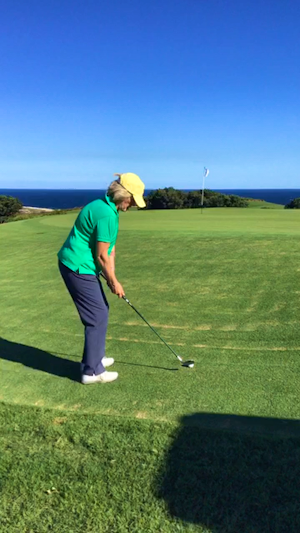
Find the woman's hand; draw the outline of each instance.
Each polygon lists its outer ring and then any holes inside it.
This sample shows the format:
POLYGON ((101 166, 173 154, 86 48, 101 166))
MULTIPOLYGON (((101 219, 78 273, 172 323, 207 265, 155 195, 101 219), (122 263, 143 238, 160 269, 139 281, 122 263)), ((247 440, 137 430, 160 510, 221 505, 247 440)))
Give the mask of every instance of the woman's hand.
POLYGON ((108 283, 108 285, 112 293, 117 295, 119 298, 123 298, 121 297, 125 296, 125 292, 121 284, 117 280, 112 284, 108 283))

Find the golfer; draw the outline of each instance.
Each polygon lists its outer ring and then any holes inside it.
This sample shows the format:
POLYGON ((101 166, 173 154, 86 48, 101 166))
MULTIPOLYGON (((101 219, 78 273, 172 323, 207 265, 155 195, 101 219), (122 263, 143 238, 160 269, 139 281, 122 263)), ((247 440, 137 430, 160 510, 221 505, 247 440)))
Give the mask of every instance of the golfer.
POLYGON ((113 365, 114 359, 105 356, 105 344, 108 319, 108 304, 99 277, 99 273, 103 272, 111 292, 121 298, 125 295, 124 290, 115 273, 115 245, 118 233, 119 219, 119 211, 127 211, 131 206, 146 207, 143 197, 145 186, 138 176, 132 173, 124 174, 114 174, 119 178, 111 183, 104 198, 95 200, 84 207, 79 214, 71 231, 66 241, 58 253, 60 273, 79 313, 80 318, 85 328, 85 339, 83 355, 81 366, 81 383, 86 384, 112 382, 118 378, 118 373, 105 371, 107 367, 113 365))

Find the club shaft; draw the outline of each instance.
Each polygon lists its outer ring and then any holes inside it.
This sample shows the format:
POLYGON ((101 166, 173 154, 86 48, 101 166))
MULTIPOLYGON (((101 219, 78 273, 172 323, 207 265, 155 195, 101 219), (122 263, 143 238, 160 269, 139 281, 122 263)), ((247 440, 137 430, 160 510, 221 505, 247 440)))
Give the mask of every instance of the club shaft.
POLYGON ((159 338, 172 352, 179 361, 182 361, 182 359, 169 345, 158 333, 153 327, 134 306, 124 295, 123 298, 126 302, 126 303, 132 307, 132 308, 142 319, 151 329, 159 338))
MULTIPOLYGON (((182 362, 183 361, 181 357, 177 354, 176 353, 158 333, 151 325, 143 316, 134 306, 125 296, 122 296, 123 300, 130 306, 151 329, 166 346, 168 347, 178 360, 182 362)), ((105 276, 104 276, 102 272, 99 274, 107 281, 105 276)))

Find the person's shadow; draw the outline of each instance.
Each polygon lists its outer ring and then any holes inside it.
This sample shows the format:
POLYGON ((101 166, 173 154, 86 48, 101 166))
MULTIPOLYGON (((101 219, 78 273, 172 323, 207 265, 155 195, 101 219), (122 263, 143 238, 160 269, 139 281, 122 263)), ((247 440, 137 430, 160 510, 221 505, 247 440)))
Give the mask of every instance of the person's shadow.
MULTIPOLYGON (((59 354, 55 355, 37 348, 9 341, 0 337, 0 359, 5 359, 13 362, 20 363, 31 368, 42 371, 61 377, 76 381, 80 381, 80 365, 81 357, 79 356, 73 356, 78 358, 77 362, 64 357, 67 354, 59 354), (59 357, 58 355, 62 355, 63 357, 59 357)), ((115 361, 121 364, 139 367, 140 366, 159 369, 159 370, 172 371, 177 371, 179 368, 170 368, 119 361, 115 361)))
POLYGON ((300 421, 200 413, 193 415, 182 418, 180 429, 175 433, 173 442, 167 454, 166 459, 157 477, 155 491, 157 496, 165 500, 171 515, 183 521, 207 528, 214 533, 300 533, 300 421))
POLYGON ((0 338, 0 358, 6 360, 23 364, 23 365, 61 377, 76 381, 79 381, 80 375, 80 368, 79 361, 74 361, 60 357, 34 347, 28 346, 22 344, 16 343, 0 338))

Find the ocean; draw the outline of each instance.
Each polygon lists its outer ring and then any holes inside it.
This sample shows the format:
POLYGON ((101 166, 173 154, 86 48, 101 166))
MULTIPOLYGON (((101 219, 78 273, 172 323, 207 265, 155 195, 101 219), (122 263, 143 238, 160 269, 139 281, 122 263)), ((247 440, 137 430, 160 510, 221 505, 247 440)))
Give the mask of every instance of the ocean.
MULTIPOLYGON (((103 195, 105 190, 79 189, 12 189, 0 189, 0 195, 6 195, 16 197, 22 202, 24 206, 51 208, 54 209, 68 209, 76 207, 81 207, 103 195)), ((293 199, 300 197, 300 189, 213 189, 219 192, 226 194, 233 194, 244 197, 265 200, 265 201, 285 205, 293 199)), ((145 196, 149 195, 150 190, 145 190, 145 196)))

